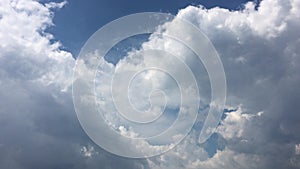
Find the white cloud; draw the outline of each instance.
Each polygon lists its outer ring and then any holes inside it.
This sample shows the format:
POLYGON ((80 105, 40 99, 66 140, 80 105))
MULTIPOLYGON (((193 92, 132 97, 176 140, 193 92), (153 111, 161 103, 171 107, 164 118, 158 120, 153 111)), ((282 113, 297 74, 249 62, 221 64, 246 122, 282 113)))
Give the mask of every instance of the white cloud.
MULTIPOLYGON (((180 10, 177 16, 186 19, 204 31, 205 34, 209 37, 219 53, 223 62, 225 68, 228 86, 227 104, 238 109, 227 113, 217 131, 222 136, 226 143, 224 150, 220 150, 211 158, 204 160, 192 160, 187 163, 177 159, 175 163, 159 160, 155 163, 157 168, 163 168, 166 166, 172 166, 172 168, 252 168, 293 168, 298 163, 291 164, 290 156, 295 150, 287 140, 291 139, 295 142, 300 141, 300 136, 298 131, 300 117, 298 113, 299 106, 296 102, 299 98, 299 91, 296 86, 300 86, 300 80, 299 76, 300 68, 299 56, 300 52, 295 46, 299 45, 300 34, 298 30, 300 29, 299 18, 300 13, 299 6, 300 0, 291 0, 283 2, 275 0, 263 0, 260 4, 258 10, 255 10, 255 5, 251 2, 247 3, 242 11, 232 11, 220 8, 206 9, 202 7, 198 7, 190 6, 184 9, 180 10)), ((171 152, 162 156, 167 156, 178 157, 171 152)), ((194 149, 200 148, 196 145, 193 145, 194 149)), ((180 159, 185 159, 184 156, 180 159)), ((173 46, 169 44, 170 48, 173 46)))
POLYGON ((56 168, 65 166, 75 168, 97 168, 94 166, 100 166, 106 168, 117 168, 125 166, 129 168, 136 168, 140 166, 141 162, 129 162, 110 155, 97 147, 89 140, 82 130, 79 124, 74 111, 71 97, 70 86, 72 82, 72 73, 75 61, 70 52, 62 50, 60 42, 56 41, 53 35, 47 32, 47 28, 53 25, 54 8, 61 8, 67 2, 43 4, 38 1, 30 0, 1 0, 0 5, 0 113, 0 147, 1 151, 0 156, 0 168, 13 168, 17 169, 36 168, 56 168), (82 155, 87 156, 93 156, 93 158, 83 158, 82 155), (93 146, 81 147, 88 144, 93 146), (118 163, 114 163, 117 158, 118 163))
MULTIPOLYGON (((228 168, 244 169, 247 168, 251 169, 256 168, 264 168, 264 163, 262 158, 257 154, 250 154, 236 151, 226 145, 225 150, 217 150, 216 154, 212 157, 209 157, 206 151, 202 145, 197 144, 197 133, 194 129, 189 136, 180 144, 172 150, 166 153, 159 157, 150 159, 148 160, 151 167, 155 169, 159 169, 168 167, 178 169, 183 167, 191 169, 205 168, 209 169, 228 168)), ((252 125, 251 119, 259 116, 255 115, 247 114, 242 111, 242 107, 238 107, 237 110, 232 111, 227 113, 226 118, 222 122, 217 131, 220 135, 224 137, 227 141, 234 140, 233 142, 237 141, 239 145, 247 145, 249 141, 250 137, 244 134, 248 134, 243 132, 244 130, 252 125)))
POLYGON ((93 155, 98 154, 97 150, 96 152, 93 146, 83 146, 81 149, 81 151, 82 155, 86 157, 91 158, 93 155))
POLYGON ((59 8, 59 9, 63 7, 67 4, 67 1, 63 1, 59 3, 53 2, 52 2, 45 4, 46 7, 50 9, 51 8, 59 8))
MULTIPOLYGON (((98 98, 99 108, 115 130, 124 134, 129 132, 130 136, 140 136, 144 137, 155 136, 168 129, 176 119, 176 114, 171 110, 166 109, 163 117, 151 124, 151 126, 133 124, 126 121, 118 114, 118 111, 128 113, 130 118, 136 116, 141 113, 135 114, 131 106, 134 106, 138 109, 143 111, 152 108, 149 112, 158 115, 157 111, 163 110, 166 106, 170 109, 178 109, 181 103, 182 120, 178 120, 176 125, 172 126, 173 131, 166 135, 159 136, 159 140, 155 140, 152 142, 163 144, 176 141, 175 138, 183 137, 187 127, 193 120, 193 115, 197 112, 190 109, 197 108, 198 93, 190 71, 180 60, 169 55, 147 51, 147 47, 151 47, 155 49, 162 47, 162 45, 152 45, 153 41, 158 41, 162 40, 159 36, 153 35, 150 41, 144 44, 141 50, 131 51, 126 58, 120 60, 116 66, 108 63, 101 59, 99 69, 99 75, 96 79, 97 92, 98 98), (111 80, 115 72, 114 81, 112 86, 114 97, 114 101, 111 97, 111 80), (142 71, 146 67, 155 67, 159 69, 148 71, 142 71), (126 92, 130 79, 133 85, 129 87, 129 93, 126 92), (130 103, 126 102, 127 94, 132 98, 130 103), (159 95, 149 95, 154 91, 159 91, 159 95), (133 73, 141 71, 132 80, 133 73), (183 94, 180 96, 179 85, 182 89, 183 94), (182 95, 189 96, 182 100, 181 99, 182 95), (117 108, 113 107, 118 104, 117 108), (167 75, 164 71, 168 73, 167 75)), ((155 149, 164 149, 164 146, 151 145, 150 143, 141 142, 142 145, 149 145, 155 149)), ((178 45, 182 49, 187 50, 176 41, 167 41, 169 43, 178 45)), ((138 141, 134 141, 135 145, 139 145, 138 141)), ((142 116, 144 118, 149 116, 142 116)))
POLYGON ((296 144, 295 147, 295 153, 296 155, 300 155, 300 144, 296 144))
POLYGON ((197 146, 197 135, 195 132, 191 132, 180 144, 173 149, 162 155, 157 157, 149 158, 148 161, 150 168, 156 169, 165 168, 179 169, 182 168, 198 168, 196 167, 192 167, 192 165, 200 160, 201 161, 206 160, 208 159, 208 155, 206 151, 200 146, 197 146))
POLYGON ((227 168, 242 169, 246 169, 261 168, 259 167, 261 160, 260 162, 259 156, 255 155, 250 155, 242 153, 238 153, 229 149, 224 149, 226 150, 218 151, 215 156, 210 159, 205 161, 201 161, 199 160, 192 163, 187 167, 192 168, 205 168, 212 169, 227 168))
MULTIPOLYGON (((255 5, 251 2, 247 3, 242 11, 231 11, 221 8, 205 9, 201 7, 190 6, 179 11, 177 17, 185 19, 197 26, 209 37, 219 53, 224 65, 228 82, 228 105, 238 109, 227 113, 217 132, 225 139, 226 145, 224 150, 220 150, 211 158, 205 158, 205 151, 194 142, 189 145, 181 144, 173 150, 159 157, 148 160, 152 168, 163 168, 171 166, 175 168, 222 168, 284 168, 291 165, 289 154, 294 151, 288 142, 280 140, 293 134, 295 141, 300 139, 297 129, 299 126, 298 121, 300 117, 296 113, 299 107, 295 102, 299 97, 296 92, 300 82, 298 74, 300 70, 299 57, 300 50, 296 47, 300 41, 299 27, 299 0, 292 0, 285 2, 270 0, 265 0, 260 3, 258 10, 255 10, 255 5), (192 152, 199 149, 199 154, 192 152), (187 157, 186 154, 194 154, 187 157)), ((141 50, 160 49, 175 53, 179 53, 182 58, 188 60, 192 54, 188 50, 166 37, 153 34, 148 42, 144 43, 141 50)), ((135 57, 128 57, 121 61, 118 66, 125 65, 124 70, 134 70, 137 62, 141 62, 145 65, 160 61, 159 64, 166 65, 170 64, 170 60, 162 57, 154 60, 139 60, 135 57)), ((190 33, 179 25, 172 27, 164 26, 166 31, 178 30, 183 34, 190 33)), ((205 93, 200 97, 209 98, 209 93, 205 93)), ((206 73, 198 74, 198 79, 206 73)), ((186 141, 191 139, 187 137, 186 141)))
MULTIPOLYGON (((208 10, 201 7, 190 6, 180 11, 178 17, 186 19, 202 29, 213 42, 221 57, 225 67, 228 83, 228 105, 235 107, 243 106, 236 110, 228 113, 218 129, 219 134, 225 138, 226 148, 218 151, 213 157, 209 158, 206 151, 196 143, 197 134, 192 134, 173 150, 159 157, 147 159, 151 168, 226 168, 290 168, 299 166, 298 156, 300 152, 299 119, 299 76, 300 68, 299 64, 300 26, 300 0, 281 1, 277 0, 263 0, 257 12, 252 3, 247 3, 244 10, 234 11, 218 8, 208 10), (289 140, 293 140, 292 147, 289 140)), ((71 117, 65 114, 72 109, 68 88, 71 82, 71 76, 74 60, 69 52, 60 49, 61 44, 58 42, 52 43, 53 36, 45 31, 47 27, 53 25, 52 21, 53 13, 49 8, 61 8, 65 3, 50 3, 45 6, 36 1, 24 0, 15 1, 1 0, 0 6, 0 116, 1 128, 0 147, 2 152, 6 152, 4 157, 0 156, 0 164, 4 166, 14 166, 14 168, 23 168, 14 160, 22 158, 18 154, 14 154, 14 141, 19 140, 28 147, 18 151, 27 162, 28 150, 34 150, 33 143, 44 144, 37 140, 29 139, 27 135, 34 135, 50 144, 62 145, 54 148, 66 150, 72 153, 76 143, 70 144, 70 140, 81 140, 74 136, 71 139, 55 135, 60 130, 65 131, 61 135, 70 132, 60 128, 54 131, 46 127, 40 127, 39 130, 46 130, 46 134, 36 131, 36 127, 43 124, 38 123, 36 119, 42 118, 44 123, 51 120, 49 114, 54 114, 62 118, 71 117), (22 137, 12 136, 10 133, 19 133, 22 137), (7 124, 8 120, 12 125, 7 124)), ((143 44, 143 49, 150 49, 154 47, 159 47, 166 50, 184 54, 188 51, 172 42, 158 38, 153 35, 149 42, 143 44)), ((80 147, 85 156, 92 156, 96 148, 86 147, 80 147)), ((112 70, 112 65, 106 65, 106 73, 112 70)), ((72 161, 74 156, 70 157, 58 162, 72 161)), ((106 103, 102 101, 106 109, 112 109, 106 103)), ((133 134, 127 129, 121 128, 123 132, 133 134)), ((169 63, 166 59, 162 64, 169 63)), ((137 145, 142 147, 145 142, 137 145)), ((52 152, 51 156, 58 156, 52 152)), ((154 60, 148 60, 148 64, 154 60)))
POLYGON ((254 115, 250 114, 244 114, 241 107, 238 107, 236 111, 233 111, 225 113, 226 117, 223 121, 222 119, 221 125, 218 127, 217 132, 221 134, 225 139, 238 138, 242 138, 243 134, 244 131, 243 131, 246 126, 246 122, 247 124, 252 119, 254 115))
MULTIPOLYGON (((66 90, 69 85, 70 85, 71 79, 72 68, 74 64, 74 60, 69 52, 60 49, 61 45, 59 42, 52 43, 53 35, 45 32, 46 28, 53 25, 52 21, 53 13, 46 4, 46 8, 45 6, 35 1, 25 1, 27 0, 13 1, 5 0, 0 2, 1 4, 0 11, 1 15, 0 24, 0 47, 1 51, 0 55, 2 72, 4 77, 7 76, 18 79, 35 81, 39 81, 46 85, 55 84, 60 86, 62 90, 66 90)), ((56 7, 62 7, 63 3, 56 7)), ((56 4, 52 2, 52 6, 56 4)))

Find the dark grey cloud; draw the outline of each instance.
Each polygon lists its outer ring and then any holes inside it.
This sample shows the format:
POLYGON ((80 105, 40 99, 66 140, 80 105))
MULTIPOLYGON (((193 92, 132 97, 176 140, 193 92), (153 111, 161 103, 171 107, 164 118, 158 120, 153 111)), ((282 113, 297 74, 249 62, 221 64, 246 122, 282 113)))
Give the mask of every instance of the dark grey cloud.
POLYGON ((124 159, 110 154, 94 145, 82 130, 77 119, 72 105, 72 101, 69 93, 54 97, 50 95, 55 92, 52 88, 38 86, 35 84, 24 82, 20 84, 7 83, 8 87, 0 91, 1 95, 1 117, 0 138, 1 147, 0 160, 1 168, 61 168, 92 168, 96 167, 107 168, 118 168, 122 167, 129 168, 139 168, 142 163, 137 161, 124 159), (85 157, 81 150, 83 146, 94 146, 96 154, 90 157, 85 157))

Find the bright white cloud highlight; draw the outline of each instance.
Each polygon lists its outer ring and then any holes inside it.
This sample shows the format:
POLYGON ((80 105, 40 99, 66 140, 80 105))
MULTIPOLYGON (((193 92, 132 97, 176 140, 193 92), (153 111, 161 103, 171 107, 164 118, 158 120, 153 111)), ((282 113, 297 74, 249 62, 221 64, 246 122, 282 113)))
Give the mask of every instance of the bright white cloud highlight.
POLYGON ((1 71, 2 77, 10 76, 10 77, 24 80, 39 81, 46 85, 54 84, 60 86, 62 90, 66 90, 70 83, 70 78, 74 61, 70 53, 60 49, 61 44, 57 42, 52 43, 54 36, 46 32, 45 33, 46 28, 53 25, 52 21, 53 13, 49 8, 57 8, 61 7, 66 3, 51 3, 45 6, 35 1, 30 1, 24 0, 16 1, 4 0, 0 2, 0 12, 1 16, 0 23, 0 47, 1 51, 0 56, 1 71))

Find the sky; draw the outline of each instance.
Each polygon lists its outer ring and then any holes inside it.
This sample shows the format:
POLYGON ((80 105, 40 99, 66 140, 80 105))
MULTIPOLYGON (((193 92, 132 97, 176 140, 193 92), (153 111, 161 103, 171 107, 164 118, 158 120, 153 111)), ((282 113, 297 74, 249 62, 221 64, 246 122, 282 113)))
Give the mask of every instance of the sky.
POLYGON ((58 40, 62 42, 64 47, 76 56, 78 55, 81 48, 85 42, 93 33, 106 24, 111 21, 123 16, 135 13, 142 12, 163 12, 175 14, 179 11, 177 10, 184 8, 189 5, 202 5, 207 8, 211 8, 217 6, 223 7, 229 9, 240 9, 244 3, 248 1, 244 0, 231 0, 227 1, 217 0, 204 1, 206 0, 172 1, 173 0, 161 1, 158 0, 154 1, 144 1, 136 0, 132 1, 102 0, 101 1, 95 0, 79 1, 81 0, 72 0, 61 10, 56 13, 53 19, 53 23, 55 24, 55 27, 51 27, 49 31, 53 33, 58 40))
MULTIPOLYGON (((71 0, 67 1, 1 0, 0 5, 0 168, 12 169, 53 168, 115 169, 119 168, 138 169, 162 169, 166 168, 211 169, 223 168, 228 169, 296 169, 300 167, 300 108, 299 104, 300 96, 300 52, 299 48, 300 42, 300 0, 264 0, 259 2, 231 1, 121 1, 87 1, 71 0), (169 151, 154 157, 133 159, 114 154, 98 146, 98 142, 91 138, 93 134, 87 132, 77 111, 87 107, 78 107, 78 101, 90 105, 89 95, 72 95, 72 84, 75 83, 75 94, 88 92, 89 87, 81 86, 77 89, 77 82, 86 82, 92 75, 95 79, 97 109, 102 113, 105 120, 111 122, 111 126, 118 134, 128 137, 136 137, 138 132, 150 135, 167 127, 174 118, 174 114, 181 105, 186 119, 195 113, 192 106, 199 104, 198 116, 188 135, 176 146, 169 151), (176 15, 173 21, 145 37, 135 37, 119 44, 107 56, 99 57, 98 51, 92 51, 93 57, 102 58, 95 77, 89 66, 93 66, 93 60, 83 60, 86 55, 78 56, 83 45, 94 32, 111 21, 128 14, 145 11, 166 12, 176 15), (195 54, 177 41, 171 40, 167 35, 175 31, 180 36, 187 37, 189 44, 198 44, 197 36, 189 37, 193 32, 185 25, 175 22, 183 19, 204 33, 211 42, 220 57, 226 77, 226 101, 223 114, 212 136, 202 143, 197 141, 209 109, 219 105, 208 102, 212 95, 207 70, 195 58, 195 54), (181 104, 175 99, 178 95, 178 88, 172 76, 161 71, 147 71, 136 74, 128 91, 132 106, 138 109, 146 110, 150 107, 146 97, 154 103, 153 112, 167 105, 165 116, 161 117, 169 123, 157 122, 153 128, 139 128, 130 123, 132 128, 116 112, 109 94, 113 92, 119 109, 125 108, 128 103, 122 101, 123 92, 118 90, 127 87, 124 78, 128 76, 132 70, 137 70, 146 65, 157 65, 175 74, 184 89, 193 89, 190 77, 190 72, 199 84, 198 88, 202 100, 197 100, 197 92, 190 90, 180 91, 183 96, 188 96, 181 104), (167 50, 170 54, 181 53, 179 60, 157 52, 154 58, 148 57, 147 52, 153 49, 167 50), (161 98, 160 92, 148 95, 152 88, 165 90, 165 95, 161 98), (111 84, 111 79, 115 74, 117 83, 111 84), (138 48, 123 49, 128 44, 138 48), (184 62, 191 69, 185 69, 180 60, 184 62), (166 105, 163 99, 171 100, 166 105), (109 90, 112 85, 116 90, 109 90)), ((151 153, 167 147, 160 146, 179 137, 181 133, 173 137, 163 137, 153 142, 146 140, 133 141, 101 138, 99 144, 106 143, 117 148, 112 151, 127 154, 133 146, 151 153)), ((183 132, 181 127, 187 125, 183 119, 175 131, 183 132)), ((83 49, 83 55, 90 49, 83 49)), ((107 131, 103 128, 99 133, 107 131)))

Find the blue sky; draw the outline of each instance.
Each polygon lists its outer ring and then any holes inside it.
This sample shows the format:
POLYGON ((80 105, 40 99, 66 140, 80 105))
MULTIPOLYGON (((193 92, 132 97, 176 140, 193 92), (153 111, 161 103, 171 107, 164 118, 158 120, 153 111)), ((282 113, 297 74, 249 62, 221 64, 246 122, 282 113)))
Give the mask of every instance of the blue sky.
POLYGON ((211 8, 217 6, 232 10, 240 9, 247 0, 187 0, 163 0, 165 1, 157 0, 132 0, 128 1, 108 0, 70 0, 65 7, 55 14, 54 21, 55 27, 51 27, 50 30, 55 35, 56 39, 60 40, 65 48, 70 51, 76 56, 85 42, 92 34, 107 23, 120 17, 131 14, 141 12, 166 12, 175 15, 177 14, 178 10, 184 8, 189 5, 201 5, 207 8, 211 8))

